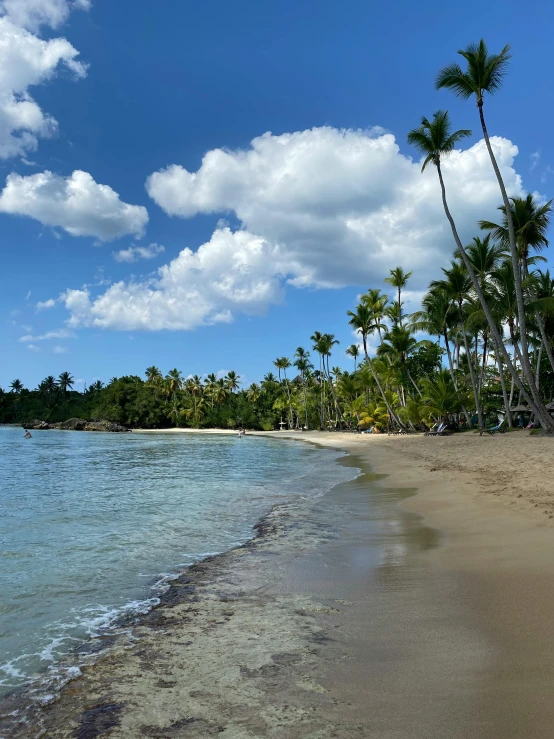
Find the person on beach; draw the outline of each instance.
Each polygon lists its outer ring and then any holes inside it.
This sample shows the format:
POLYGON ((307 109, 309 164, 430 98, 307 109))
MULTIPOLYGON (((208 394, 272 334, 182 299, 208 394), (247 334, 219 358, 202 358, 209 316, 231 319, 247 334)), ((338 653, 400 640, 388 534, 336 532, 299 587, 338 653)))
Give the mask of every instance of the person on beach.
POLYGON ((24 439, 29 439, 33 437, 29 431, 30 430, 25 429, 24 439))

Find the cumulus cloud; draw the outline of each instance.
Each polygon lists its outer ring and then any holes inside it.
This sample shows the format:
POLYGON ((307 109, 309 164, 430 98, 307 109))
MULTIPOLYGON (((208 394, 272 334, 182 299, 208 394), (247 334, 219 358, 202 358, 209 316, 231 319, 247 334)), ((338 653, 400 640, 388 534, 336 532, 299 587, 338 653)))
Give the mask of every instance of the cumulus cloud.
POLYGON ((63 177, 47 171, 25 177, 12 173, 7 178, 5 187, 0 196, 0 212, 32 217, 47 226, 61 228, 73 236, 88 236, 95 237, 101 241, 110 241, 129 234, 141 236, 148 221, 148 212, 144 206, 131 205, 121 201, 118 194, 109 186, 96 183, 89 173, 77 170, 70 177, 63 177))
POLYGON ((28 344, 27 347, 28 349, 32 351, 39 352, 40 350, 41 349, 37 346, 32 344, 28 344))
POLYGON ((67 353, 68 350, 66 346, 57 345, 53 347, 53 352, 57 354, 62 354, 67 353))
MULTIPOLYGON (((200 213, 234 213, 245 229, 279 248, 281 257, 286 259, 291 284, 298 286, 335 287, 381 280, 390 267, 401 263, 404 268, 416 270, 413 282, 421 288, 433 268, 450 254, 454 245, 443 213, 436 173, 431 166, 421 175, 420 163, 401 153, 393 134, 378 131, 341 130, 325 127, 276 136, 269 133, 253 140, 248 151, 212 150, 205 155, 198 172, 190 172, 180 165, 172 165, 149 176, 146 185, 148 193, 167 214, 189 218, 200 213)), ((494 214, 501 197, 483 140, 468 149, 455 151, 444 163, 444 173, 451 205, 464 239, 470 239, 477 231, 476 221, 494 214)), ((521 179, 512 166, 518 150, 508 139, 492 137, 492 143, 510 194, 522 194, 521 179)))
POLYGON ((173 260, 159 269, 155 277, 144 281, 117 282, 95 299, 88 288, 69 290, 61 296, 71 314, 69 325, 74 326, 84 325, 127 330, 192 329, 198 326, 232 322, 234 311, 253 314, 263 312, 268 305, 281 300, 282 290, 277 267, 278 250, 259 237, 244 231, 231 232, 229 227, 215 231, 210 240, 194 252, 186 248, 173 260))
POLYGON ((165 247, 154 243, 153 243, 145 247, 136 246, 121 250, 112 253, 113 258, 118 262, 131 263, 141 260, 151 260, 165 251, 165 247))
POLYGON ((87 10, 92 6, 90 0, 1 0, 0 5, 0 14, 8 18, 17 25, 35 32, 43 25, 56 29, 66 21, 72 9, 87 10))
MULTIPOLYGON (((216 149, 206 154, 197 173, 176 164, 152 174, 145 185, 150 196, 168 215, 190 218, 198 214, 233 215, 241 224, 235 232, 220 221, 211 239, 196 252, 186 249, 153 278, 116 283, 98 296, 86 289, 68 291, 64 298, 73 323, 123 329, 184 329, 231 320, 238 313, 255 313, 280 300, 284 286, 324 288, 379 285, 392 267, 399 265, 414 272, 410 285, 415 297, 449 260, 455 246, 442 207, 438 180, 432 166, 421 174, 421 164, 402 153, 393 135, 380 129, 365 131, 325 127, 276 136, 268 133, 254 140, 245 152, 216 149)), ((496 217, 500 194, 483 140, 467 149, 455 151, 442 165, 452 208, 463 240, 469 241, 478 231, 477 220, 496 217)), ((523 194, 521 179, 513 167, 518 148, 505 138, 491 138, 508 191, 515 196, 523 194)))
MULTIPOLYGON (((65 67, 77 78, 84 77, 86 73, 86 66, 77 60, 78 52, 65 38, 43 40, 12 20, 19 15, 15 12, 16 7, 28 7, 24 0, 13 0, 14 17, 12 13, 0 17, 0 159, 22 155, 37 148, 38 137, 52 137, 57 132, 57 122, 40 108, 30 95, 29 88, 46 82, 53 78, 60 68, 65 67)), ((7 10, 4 2, 3 11, 7 10)))
POLYGON ((48 299, 45 301, 41 301, 37 302, 36 306, 37 310, 46 310, 52 308, 56 305, 56 300, 54 299, 48 299))

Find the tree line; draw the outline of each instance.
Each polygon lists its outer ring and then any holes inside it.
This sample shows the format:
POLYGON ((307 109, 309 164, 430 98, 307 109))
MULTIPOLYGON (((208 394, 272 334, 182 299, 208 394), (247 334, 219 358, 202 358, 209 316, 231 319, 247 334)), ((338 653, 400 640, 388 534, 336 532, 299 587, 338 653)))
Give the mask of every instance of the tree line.
POLYGON ((492 148, 484 116, 484 100, 501 88, 511 54, 508 45, 498 54, 490 54, 483 40, 459 52, 465 67, 452 63, 439 72, 435 87, 449 89, 460 98, 475 100, 481 128, 499 190, 499 215, 495 221, 481 220, 475 225, 480 229, 469 244, 462 244, 448 201, 448 191, 441 163, 470 132, 467 128, 453 131, 448 112, 440 109, 408 133, 408 141, 423 154, 422 172, 430 165, 436 170, 444 212, 452 233, 454 249, 451 262, 429 286, 420 311, 406 314, 402 297, 412 273, 394 267, 385 281, 394 294, 390 295, 374 286, 362 295, 355 309, 347 312, 348 323, 360 339, 345 350, 354 363, 350 372, 330 362, 339 343, 333 334, 313 332, 310 350, 299 346, 291 357, 278 357, 262 381, 241 389, 241 378, 234 371, 219 379, 214 375, 185 377, 175 368, 165 375, 155 366, 147 368, 144 379, 134 376, 114 378, 105 386, 99 381, 80 394, 73 390, 72 376, 66 372, 57 379, 48 376, 34 391, 25 390, 19 380, 12 381, 9 391, 0 391, 0 418, 5 422, 30 419, 63 420, 71 416, 114 421, 128 426, 163 427, 175 425, 260 428, 327 428, 422 429, 442 418, 459 425, 482 428, 502 417, 510 427, 516 414, 526 407, 535 423, 551 434, 554 430, 551 401, 554 393, 554 280, 548 270, 539 268, 545 260, 539 252, 546 247, 553 201, 541 202, 533 195, 509 198, 492 148))

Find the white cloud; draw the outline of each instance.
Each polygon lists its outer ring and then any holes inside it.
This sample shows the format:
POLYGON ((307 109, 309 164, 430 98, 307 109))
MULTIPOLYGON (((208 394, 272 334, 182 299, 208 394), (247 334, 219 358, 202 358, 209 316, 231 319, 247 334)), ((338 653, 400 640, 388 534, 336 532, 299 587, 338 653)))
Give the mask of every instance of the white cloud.
POLYGON ((40 348, 35 345, 31 344, 28 344, 27 347, 30 350, 35 352, 39 352, 40 350, 40 348))
POLYGON ((35 32, 43 25, 49 26, 55 29, 62 25, 67 19, 72 9, 87 10, 91 7, 91 0, 1 0, 0 5, 0 14, 5 16, 17 25, 35 32))
POLYGON ((154 258, 165 251, 165 247, 154 243, 153 243, 145 247, 136 246, 121 250, 112 253, 113 258, 118 262, 131 263, 142 259, 145 260, 150 260, 154 258))
POLYGON ((59 345, 57 345, 53 347, 53 352, 57 354, 63 354, 68 352, 68 351, 67 347, 59 345))
MULTIPOLYGON (((70 325, 88 325, 120 329, 190 329, 200 325, 231 321, 237 313, 258 313, 281 299, 284 282, 296 287, 336 288, 348 285, 380 286, 392 266, 414 271, 409 288, 417 294, 448 262, 455 246, 443 211, 436 173, 431 166, 421 175, 421 164, 402 154, 392 134, 381 131, 344 131, 325 127, 278 136, 266 134, 254 140, 247 151, 214 150, 207 153, 198 172, 192 173, 176 164, 149 177, 146 185, 149 195, 169 214, 188 218, 198 214, 234 215, 241 224, 236 232, 221 224, 196 253, 186 249, 152 278, 116 283, 100 294, 87 289, 66 291, 64 299, 71 316, 70 325)), ((477 220, 496 217, 501 196, 483 140, 466 150, 455 151, 443 164, 450 204, 465 242, 478 233, 477 220)), ((512 166, 518 148, 505 138, 491 138, 509 193, 523 194, 521 179, 512 166)))
POLYGON ((262 312, 270 304, 281 300, 282 290, 279 279, 275 272, 276 252, 263 239, 243 231, 233 233, 226 228, 214 232, 210 240, 195 252, 185 248, 172 262, 158 269, 157 277, 142 281, 117 282, 94 300, 88 288, 68 291, 61 297, 71 314, 70 326, 86 325, 129 330, 192 329, 198 326, 233 321, 233 311, 255 314, 262 312))
MULTIPOLYGON (((269 245, 279 248, 280 261, 285 262, 293 284, 333 287, 381 280, 391 267, 400 264, 406 269, 415 269, 414 282, 420 288, 429 275, 429 267, 443 262, 453 249, 453 240, 442 207, 436 173, 431 166, 421 175, 420 165, 401 153, 392 133, 376 135, 374 131, 343 131, 327 127, 276 136, 266 134, 254 140, 247 151, 214 150, 207 153, 198 172, 192 173, 177 164, 149 176, 146 187, 149 194, 168 214, 189 217, 199 213, 233 212, 246 230, 266 240, 269 245)), ((483 140, 464 151, 455 151, 443 164, 450 203, 465 240, 477 233, 476 220, 494 215, 501 197, 483 140)), ((522 193, 521 179, 511 167, 518 148, 505 138, 491 138, 509 192, 522 193)))
POLYGON ((28 291, 26 295, 26 300, 28 301, 30 299, 32 292, 33 291, 29 290, 28 291))
POLYGON ((36 306, 37 310, 46 310, 52 308, 56 305, 56 300, 51 298, 41 302, 41 301, 37 302, 36 306))
POLYGON ((26 335, 22 337, 18 340, 23 343, 41 341, 55 339, 60 339, 75 338, 76 334, 72 330, 61 328, 63 329, 49 331, 41 335, 26 335))
MULTIPOLYGON (((11 21, 14 16, 11 14, 0 18, 0 159, 21 155, 36 149, 39 137, 51 137, 57 132, 57 121, 43 111, 30 95, 29 88, 46 82, 53 78, 61 67, 65 66, 76 78, 85 77, 87 67, 77 60, 78 52, 65 38, 55 38, 45 41, 11 21)), ((26 6, 24 0, 13 0, 13 8, 26 6)))
POLYGON ((540 161, 541 155, 541 151, 537 150, 530 155, 530 163, 531 161, 530 168, 529 168, 531 172, 536 168, 540 161))
POLYGON ((149 220, 146 207, 127 204, 121 201, 118 194, 109 186, 96 183, 90 174, 76 169, 70 177, 63 177, 48 171, 31 175, 26 177, 13 173, 8 176, 4 190, 0 193, 0 212, 32 217, 47 226, 59 227, 74 236, 91 236, 103 241, 109 241, 130 234, 140 236, 149 220))

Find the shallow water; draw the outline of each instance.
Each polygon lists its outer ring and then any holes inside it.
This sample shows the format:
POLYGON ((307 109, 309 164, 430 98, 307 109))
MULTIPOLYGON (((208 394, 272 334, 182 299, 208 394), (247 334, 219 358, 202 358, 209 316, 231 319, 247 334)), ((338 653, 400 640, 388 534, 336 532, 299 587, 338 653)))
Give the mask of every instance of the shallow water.
POLYGON ((22 429, 0 427, 0 695, 30 682, 35 677, 56 674, 58 659, 91 635, 98 634, 122 614, 148 611, 167 580, 184 567, 211 553, 224 551, 251 538, 253 524, 276 503, 299 496, 315 496, 356 475, 356 471, 335 463, 341 453, 269 438, 195 435, 102 434, 54 431, 34 432, 32 439, 24 441, 22 429))

